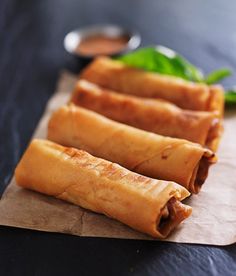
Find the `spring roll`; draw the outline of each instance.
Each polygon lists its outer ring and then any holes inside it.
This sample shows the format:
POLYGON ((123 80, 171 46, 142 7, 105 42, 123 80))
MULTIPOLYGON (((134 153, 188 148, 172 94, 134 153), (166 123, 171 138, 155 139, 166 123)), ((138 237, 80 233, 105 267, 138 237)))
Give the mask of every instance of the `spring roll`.
POLYGON ((133 171, 153 178, 172 181, 176 182, 182 185, 191 192, 195 193, 199 192, 201 186, 204 182, 207 176, 209 165, 215 162, 215 156, 213 152, 199 145, 186 140, 167 137, 162 136, 113 121, 92 111, 71 104, 60 108, 53 114, 49 122, 48 129, 48 139, 66 146, 70 146, 85 150, 91 154, 119 164, 133 171))
POLYGON ((202 83, 195 83, 171 76, 163 75, 156 73, 148 72, 135 68, 131 68, 119 61, 116 61, 106 57, 100 57, 96 59, 82 71, 81 78, 89 81, 109 89, 121 92, 121 93, 130 94, 141 97, 152 98, 160 98, 171 102, 184 109, 204 111, 216 111, 221 117, 223 111, 224 105, 223 90, 221 86, 212 86, 212 87, 202 83))
POLYGON ((214 151, 216 151, 221 135, 222 129, 221 121, 216 114, 212 112, 194 111, 183 110, 173 104, 170 103, 163 100, 141 98, 133 96, 119 94, 103 88, 84 80, 78 80, 70 101, 76 105, 87 108, 103 115, 113 120, 138 128, 158 134, 172 137, 186 139, 193 142, 198 143, 209 148, 214 151))
POLYGON ((72 203, 95 212, 101 213, 118 220, 137 230, 158 238, 165 238, 183 220, 191 214, 191 207, 183 204, 180 201, 189 196, 189 192, 184 188, 173 182, 164 181, 151 179, 132 172, 118 165, 105 160, 94 157, 86 152, 72 148, 67 148, 49 141, 36 139, 32 141, 15 170, 15 175, 16 181, 19 186, 61 199, 72 203))

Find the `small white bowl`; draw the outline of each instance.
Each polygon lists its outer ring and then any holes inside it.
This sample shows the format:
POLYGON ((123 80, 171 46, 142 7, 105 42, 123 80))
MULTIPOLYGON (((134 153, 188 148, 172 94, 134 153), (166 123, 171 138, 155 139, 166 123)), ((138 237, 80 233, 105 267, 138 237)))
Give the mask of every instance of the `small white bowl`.
POLYGON ((140 45, 141 39, 140 35, 136 32, 130 31, 118 26, 112 25, 93 25, 95 26, 90 26, 83 28, 77 29, 70 32, 65 36, 64 43, 64 47, 67 52, 71 54, 80 58, 88 59, 92 59, 98 55, 88 55, 81 53, 77 50, 78 46, 83 39, 94 35, 105 35, 105 36, 113 38, 122 36, 126 36, 128 39, 127 38, 127 43, 122 50, 120 50, 109 55, 110 56, 116 56, 135 49, 140 45))

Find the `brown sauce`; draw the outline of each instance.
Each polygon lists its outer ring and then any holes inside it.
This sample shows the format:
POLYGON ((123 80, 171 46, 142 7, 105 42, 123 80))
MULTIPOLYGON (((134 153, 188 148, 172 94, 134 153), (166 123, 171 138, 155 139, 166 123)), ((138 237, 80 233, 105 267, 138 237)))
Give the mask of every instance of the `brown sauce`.
POLYGON ((83 38, 77 47, 75 51, 79 54, 90 56, 95 55, 106 55, 113 54, 115 53, 123 50, 127 44, 129 39, 128 37, 124 35, 116 37, 110 37, 105 35, 101 35, 96 35, 90 36, 83 38))

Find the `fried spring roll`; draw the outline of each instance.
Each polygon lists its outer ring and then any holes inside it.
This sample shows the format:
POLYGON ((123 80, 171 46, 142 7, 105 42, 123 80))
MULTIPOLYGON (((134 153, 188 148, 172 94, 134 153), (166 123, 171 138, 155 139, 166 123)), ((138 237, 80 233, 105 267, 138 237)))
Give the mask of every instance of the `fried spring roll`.
POLYGON ((119 164, 133 171, 153 178, 173 181, 182 185, 192 192, 197 193, 207 177, 208 167, 215 162, 215 156, 213 152, 187 140, 165 137, 116 122, 94 112, 72 105, 62 107, 53 114, 49 122, 48 129, 48 139, 63 145, 79 148, 87 151, 93 155, 100 157, 119 164))
POLYGON ((183 204, 180 201, 190 195, 188 191, 174 182, 156 180, 139 175, 108 161, 94 157, 83 151, 72 148, 67 148, 45 140, 33 140, 23 156, 15 171, 15 175, 16 181, 19 186, 62 199, 98 213, 101 213, 118 220, 126 224, 135 229, 148 234, 154 237, 164 238, 183 220, 191 214, 191 207, 183 204))
POLYGON ((141 97, 160 98, 171 102, 184 109, 206 111, 216 111, 221 117, 224 107, 224 103, 223 90, 221 86, 212 86, 212 87, 202 83, 195 83, 184 80, 180 78, 148 72, 138 69, 129 67, 119 61, 115 61, 106 57, 100 57, 96 59, 82 71, 81 78, 97 84, 109 89, 111 89, 122 93, 135 95, 141 97))
POLYGON ((212 112, 194 111, 189 111, 181 109, 173 104, 162 100, 141 98, 133 96, 119 94, 103 88, 84 80, 79 80, 77 83, 70 101, 75 104, 89 109, 99 113, 113 120, 135 127, 158 134, 172 137, 186 139, 193 142, 198 143, 209 148, 214 151, 216 151, 221 135, 222 129, 221 121, 216 114, 212 112))

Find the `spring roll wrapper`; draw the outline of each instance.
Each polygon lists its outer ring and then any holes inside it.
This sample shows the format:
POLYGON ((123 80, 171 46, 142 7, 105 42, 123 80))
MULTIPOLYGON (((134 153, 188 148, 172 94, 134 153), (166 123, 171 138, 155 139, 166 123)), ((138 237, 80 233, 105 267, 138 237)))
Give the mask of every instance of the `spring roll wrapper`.
POLYGON ((209 148, 214 151, 216 151, 222 134, 222 126, 221 121, 214 112, 205 112, 184 110, 170 103, 163 100, 141 98, 133 96, 119 94, 96 85, 84 80, 79 80, 76 85, 70 101, 75 104, 94 111, 103 115, 113 120, 138 128, 158 134, 172 137, 186 139, 193 142, 198 143, 209 148))
POLYGON ((156 180, 136 174, 118 165, 102 159, 94 157, 83 151, 72 148, 66 148, 57 144, 44 140, 33 140, 23 156, 15 171, 16 182, 22 187, 62 199, 98 213, 101 213, 118 220, 126 224, 135 229, 148 234, 154 237, 164 238, 183 220, 191 214, 191 207, 184 205, 180 201, 189 195, 187 190, 175 183, 171 182, 156 180))
POLYGON ((182 185, 192 192, 197 193, 207 177, 208 167, 215 162, 215 156, 213 152, 187 140, 165 137, 116 122, 109 119, 92 111, 71 104, 62 107, 53 114, 49 122, 48 129, 48 139, 66 146, 70 146, 85 150, 95 156, 103 158, 119 164, 131 170, 150 177, 160 179, 173 181, 182 185), (200 165, 204 162, 204 167, 200 165))
POLYGON ((207 111, 215 111, 221 118, 222 116, 224 106, 223 89, 219 86, 215 86, 211 87, 202 83, 195 83, 184 80, 180 78, 148 72, 138 69, 129 67, 121 62, 112 60, 112 59, 105 57, 100 57, 96 59, 84 69, 80 76, 81 78, 97 84, 109 89, 115 90, 126 94, 130 94, 141 97, 152 98, 160 98, 171 102, 184 109, 207 111))

